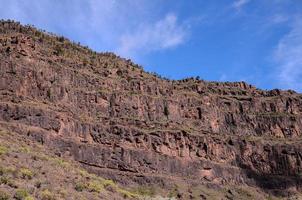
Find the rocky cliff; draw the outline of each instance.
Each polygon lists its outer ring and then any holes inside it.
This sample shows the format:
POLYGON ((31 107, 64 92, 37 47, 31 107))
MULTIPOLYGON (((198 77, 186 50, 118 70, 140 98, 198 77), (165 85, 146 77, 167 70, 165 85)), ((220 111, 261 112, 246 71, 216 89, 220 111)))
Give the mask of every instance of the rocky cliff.
POLYGON ((268 91, 258 89, 244 82, 209 82, 192 78, 181 80, 167 80, 153 74, 144 72, 142 68, 128 60, 119 57, 111 53, 97 53, 87 48, 74 43, 65 38, 42 32, 32 27, 9 21, 0 21, 0 127, 23 134, 36 141, 56 149, 59 155, 69 155, 92 172, 114 179, 124 184, 155 184, 169 188, 178 182, 184 182, 189 185, 206 184, 221 186, 228 185, 245 185, 258 188, 270 194, 289 196, 302 191, 302 181, 301 177, 302 167, 302 95, 292 91, 282 91, 277 89, 268 91))

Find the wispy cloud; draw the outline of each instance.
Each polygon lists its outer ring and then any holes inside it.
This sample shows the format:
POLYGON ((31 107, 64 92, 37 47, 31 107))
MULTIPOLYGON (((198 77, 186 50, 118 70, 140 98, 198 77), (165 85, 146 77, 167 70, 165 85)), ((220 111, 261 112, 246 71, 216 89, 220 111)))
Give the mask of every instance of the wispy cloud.
MULTIPOLYGON (((293 89, 298 91, 302 91, 302 20, 295 20, 289 33, 284 36, 279 42, 274 52, 274 58, 278 65, 278 76, 280 87, 293 89)), ((301 19, 300 15, 297 19, 301 19)))
POLYGON ((120 40, 120 44, 117 50, 121 55, 126 56, 134 56, 140 52, 148 53, 154 51, 166 49, 171 48, 177 46, 181 44, 185 41, 186 33, 187 35, 185 26, 179 23, 175 14, 167 14, 164 18, 157 21, 155 23, 138 25, 140 26, 133 31, 121 36, 120 40))
POLYGON ((232 8, 233 7, 238 10, 239 10, 244 6, 250 2, 250 0, 237 0, 232 4, 232 8))
POLYGON ((289 20, 290 16, 283 14, 284 15, 280 14, 276 14, 272 16, 270 16, 270 23, 273 24, 278 24, 287 22, 289 20))
POLYGON ((125 56, 134 56, 138 57, 146 53, 175 47, 183 42, 187 31, 177 17, 177 13, 171 14, 159 11, 161 5, 159 0, 125 0, 121 1, 111 0, 88 0, 84 1, 72 0, 65 1, 45 0, 32 0, 29 2, 25 2, 18 0, 0 0, 0 18, 10 18, 21 21, 23 23, 33 24, 41 28, 54 32, 60 33, 74 40, 79 41, 99 51, 115 51, 125 56))

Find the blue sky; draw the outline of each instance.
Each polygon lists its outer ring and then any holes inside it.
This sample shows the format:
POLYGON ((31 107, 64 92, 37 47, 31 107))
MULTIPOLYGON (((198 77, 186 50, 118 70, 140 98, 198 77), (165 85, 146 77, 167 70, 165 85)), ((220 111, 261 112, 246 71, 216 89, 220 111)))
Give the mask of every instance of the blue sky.
POLYGON ((88 46, 97 51, 112 51, 124 57, 130 58, 143 66, 148 71, 154 71, 171 79, 179 79, 191 76, 199 76, 205 80, 228 81, 246 81, 260 88, 266 89, 281 88, 302 91, 302 0, 296 0, 151 0, 31 0, 0 0, 0 18, 17 20, 24 24, 32 24, 39 28, 62 35, 88 46))

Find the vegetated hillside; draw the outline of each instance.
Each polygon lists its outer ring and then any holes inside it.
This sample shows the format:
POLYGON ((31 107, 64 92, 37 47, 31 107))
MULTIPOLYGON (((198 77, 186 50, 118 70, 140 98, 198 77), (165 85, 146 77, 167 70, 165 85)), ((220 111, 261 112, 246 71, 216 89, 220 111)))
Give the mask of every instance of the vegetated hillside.
MULTIPOLYGON (((301 171, 302 95, 291 91, 272 90, 268 91, 260 90, 244 82, 226 83, 204 81, 193 78, 178 81, 164 79, 152 74, 144 72, 142 68, 129 60, 123 59, 111 53, 97 53, 63 38, 42 32, 32 27, 24 26, 14 22, 2 21, 0 27, 0 126, 5 129, 25 135, 29 138, 72 158, 77 161, 90 172, 112 179, 120 184, 154 186, 162 188, 179 198, 187 199, 192 195, 192 188, 203 187, 217 191, 227 188, 247 187, 256 194, 267 196, 274 195, 286 197, 301 193, 301 171)), ((225 195, 236 195, 231 191, 225 195)))
POLYGON ((127 198, 134 199, 143 199, 147 194, 151 195, 152 193, 142 187, 124 189, 111 180, 105 179, 89 173, 78 165, 79 164, 72 160, 67 156, 57 156, 55 149, 50 149, 36 142, 31 141, 24 136, 4 130, 0 130, 0 200, 6 200, 10 199, 25 200, 41 199, 44 200, 67 199, 77 199, 82 200, 87 199, 123 199, 127 198), (141 193, 145 191, 145 194, 141 193))
MULTIPOLYGON (((140 186, 134 185, 126 187, 119 184, 109 179, 105 179, 94 174, 89 173, 84 169, 77 162, 72 160, 69 155, 62 155, 54 149, 46 147, 35 141, 29 140, 26 136, 0 129, 0 199, 3 200, 15 199, 20 200, 32 200, 36 199, 49 200, 57 200, 61 199, 80 200, 109 199, 108 200, 130 199, 155 200, 174 199, 177 195, 189 199, 198 199, 202 198, 219 199, 227 198, 243 199, 264 199, 267 195, 253 187, 243 186, 216 188, 210 188, 203 185, 197 185, 194 187, 175 186, 168 192, 156 185, 150 186, 140 186)), ((176 183, 182 183, 180 180, 176 183)))

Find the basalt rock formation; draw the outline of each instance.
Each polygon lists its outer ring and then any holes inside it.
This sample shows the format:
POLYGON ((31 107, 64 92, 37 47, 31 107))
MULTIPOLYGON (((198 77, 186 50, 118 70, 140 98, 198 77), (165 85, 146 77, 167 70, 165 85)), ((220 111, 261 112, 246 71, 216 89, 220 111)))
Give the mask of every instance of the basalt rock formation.
POLYGON ((173 180, 184 180, 187 184, 242 185, 257 187, 268 193, 289 196, 302 191, 302 95, 293 91, 282 91, 277 89, 268 91, 258 89, 244 82, 209 82, 193 78, 181 80, 167 80, 153 74, 144 72, 141 67, 127 60, 110 53, 97 53, 87 48, 74 43, 65 38, 42 32, 32 27, 8 21, 1 21, 0 29, 0 126, 19 133, 50 147, 55 147, 59 154, 71 156, 92 172, 114 179, 124 184, 156 184, 169 188, 173 184, 173 180))

